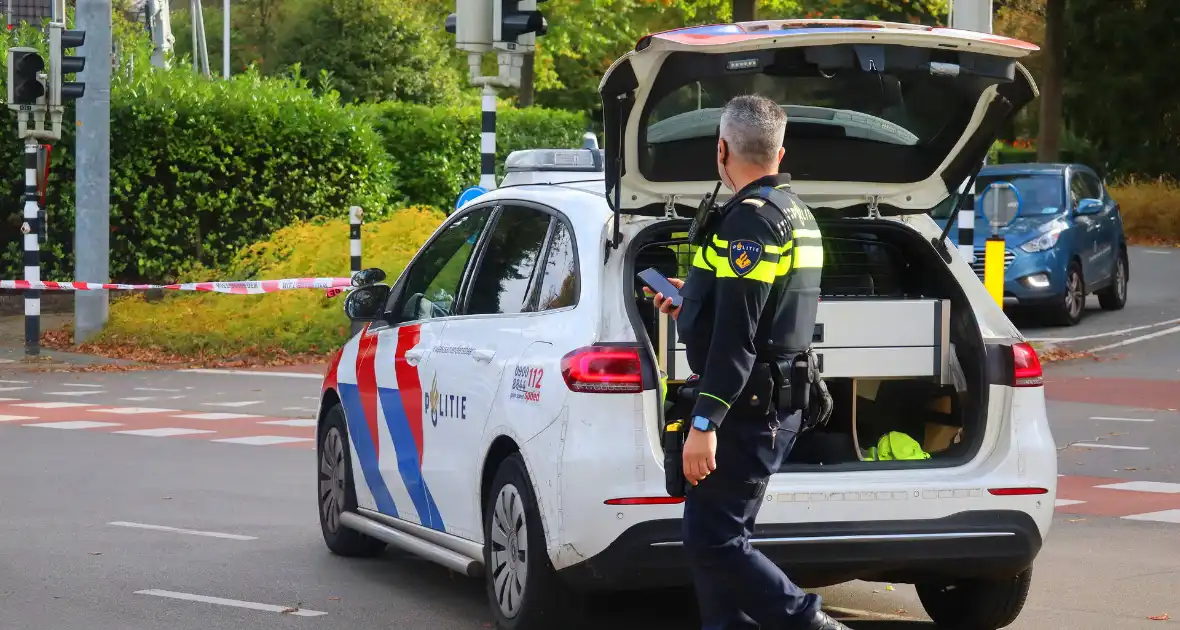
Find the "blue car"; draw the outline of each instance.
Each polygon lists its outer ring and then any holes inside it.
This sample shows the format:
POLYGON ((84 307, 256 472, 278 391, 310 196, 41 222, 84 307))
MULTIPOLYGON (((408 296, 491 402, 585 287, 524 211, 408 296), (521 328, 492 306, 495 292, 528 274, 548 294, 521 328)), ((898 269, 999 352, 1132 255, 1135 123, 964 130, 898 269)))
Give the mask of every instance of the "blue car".
MULTIPOLYGON (((1129 273, 1127 247, 1119 205, 1093 170, 1081 164, 1032 164, 988 165, 982 169, 976 183, 976 209, 982 209, 981 194, 992 182, 1007 182, 1016 187, 1021 200, 1020 216, 998 232, 1006 241, 1004 304, 1033 309, 1060 325, 1073 326, 1081 320, 1087 295, 1096 294, 1103 310, 1120 310, 1126 304, 1129 273)), ((974 268, 982 280, 984 245, 992 230, 981 210, 977 210, 974 238, 975 254, 974 268)), ((946 206, 935 211, 933 217, 944 225, 950 208, 946 206)), ((954 223, 948 235, 952 242, 958 242, 957 218, 950 217, 954 223)))

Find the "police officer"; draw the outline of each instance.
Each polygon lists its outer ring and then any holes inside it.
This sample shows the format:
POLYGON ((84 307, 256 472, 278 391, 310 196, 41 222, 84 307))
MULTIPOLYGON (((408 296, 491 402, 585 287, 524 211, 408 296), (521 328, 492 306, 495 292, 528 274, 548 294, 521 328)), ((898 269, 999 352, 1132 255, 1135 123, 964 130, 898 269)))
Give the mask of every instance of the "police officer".
POLYGON ((654 301, 661 311, 676 318, 679 336, 685 343, 689 365, 701 377, 682 457, 685 477, 691 485, 686 494, 683 523, 683 541, 694 578, 704 630, 751 628, 794 630, 849 630, 820 610, 820 597, 805 592, 748 542, 769 478, 778 468, 801 429, 806 403, 799 402, 807 383, 806 362, 815 324, 823 254, 815 217, 790 190, 788 175, 778 175, 787 116, 775 102, 760 96, 738 96, 727 104, 721 117, 717 159, 721 182, 736 193, 721 209, 697 218, 692 239, 699 244, 687 280, 669 279, 681 290, 682 306, 674 310, 669 299, 658 293, 654 301))

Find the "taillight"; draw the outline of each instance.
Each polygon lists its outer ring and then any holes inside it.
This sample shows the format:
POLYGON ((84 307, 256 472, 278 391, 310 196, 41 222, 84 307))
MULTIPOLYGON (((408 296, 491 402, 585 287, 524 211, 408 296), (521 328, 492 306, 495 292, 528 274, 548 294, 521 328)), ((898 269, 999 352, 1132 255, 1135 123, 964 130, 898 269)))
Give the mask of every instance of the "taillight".
POLYGON ((1014 387, 1035 387, 1043 385, 1043 373, 1041 364, 1035 351, 1028 343, 1016 343, 1012 348, 1014 363, 1014 387))
POLYGON ((606 346, 590 346, 577 349, 565 355, 561 363, 562 376, 571 391, 586 393, 639 393, 643 390, 640 358, 637 348, 606 346))

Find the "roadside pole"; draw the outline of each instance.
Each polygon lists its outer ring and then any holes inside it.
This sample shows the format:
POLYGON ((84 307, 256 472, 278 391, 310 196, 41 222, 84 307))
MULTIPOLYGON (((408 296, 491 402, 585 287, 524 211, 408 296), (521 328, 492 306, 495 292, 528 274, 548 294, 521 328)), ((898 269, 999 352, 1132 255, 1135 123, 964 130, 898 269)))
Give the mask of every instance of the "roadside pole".
MULTIPOLYGON (((953 28, 988 33, 992 32, 993 0, 952 0, 950 10, 950 24, 953 28)), ((974 230, 976 214, 974 201, 977 194, 973 183, 965 198, 963 206, 959 210, 957 219, 958 225, 958 242, 960 252, 969 264, 975 263, 974 230)))
MULTIPOLYGON (((29 136, 25 140, 24 164, 25 168, 25 183, 22 231, 23 235, 23 250, 24 280, 31 282, 40 282, 40 239, 45 230, 40 224, 37 183, 38 151, 39 144, 37 138, 29 136)), ((24 295, 25 329, 25 355, 31 357, 40 355, 40 290, 25 290, 24 295)))
MULTIPOLYGON (((350 238, 350 277, 355 279, 356 275, 362 270, 362 251, 361 232, 363 212, 359 206, 351 206, 349 210, 350 238)), ((351 332, 354 336, 364 328, 364 322, 352 321, 351 326, 351 332)))
MULTIPOLYGON (((96 51, 79 77, 87 86, 86 98, 77 100, 75 254, 75 281, 110 283, 110 185, 110 124, 111 34, 112 15, 111 0, 78 0, 76 14, 77 26, 93 38, 88 44, 88 49, 96 51)), ((76 292, 75 297, 75 343, 82 343, 102 330, 108 318, 109 294, 104 290, 76 292)))
POLYGON ((480 140, 481 162, 481 169, 479 185, 486 190, 491 191, 497 187, 495 171, 496 127, 496 92, 490 83, 484 83, 481 102, 481 136, 480 140))

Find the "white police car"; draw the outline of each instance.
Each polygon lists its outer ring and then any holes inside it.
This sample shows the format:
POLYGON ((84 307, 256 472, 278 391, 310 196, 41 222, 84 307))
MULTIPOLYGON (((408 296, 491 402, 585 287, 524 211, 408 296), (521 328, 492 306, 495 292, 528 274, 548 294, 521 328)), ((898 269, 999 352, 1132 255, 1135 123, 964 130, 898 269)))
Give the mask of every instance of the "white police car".
POLYGON ((672 326, 641 293, 635 274, 649 266, 682 277, 689 263, 685 232, 699 199, 716 186, 715 150, 720 108, 734 95, 756 92, 778 100, 789 112, 784 168, 819 220, 826 240, 823 294, 814 340, 837 407, 828 425, 800 439, 795 455, 771 480, 753 543, 806 587, 859 579, 914 583, 929 614, 941 624, 997 629, 1011 623, 1025 602, 1033 563, 1050 528, 1056 492, 1056 454, 1048 426, 1039 359, 926 212, 944 202, 981 162, 1000 127, 1036 96, 1034 81, 1017 60, 1036 47, 1000 36, 912 25, 844 21, 770 21, 684 29, 648 36, 611 67, 600 86, 605 114, 605 150, 537 150, 514 153, 501 187, 464 204, 439 228, 391 287, 371 283, 348 296, 349 315, 370 323, 337 354, 324 384, 318 434, 321 523, 327 546, 341 555, 374 555, 390 544, 484 581, 498 625, 507 628, 558 628, 575 591, 639 588, 688 583, 680 548, 680 504, 665 493, 661 432, 688 372, 672 326), (668 405, 664 405, 660 373, 667 374, 668 405))

